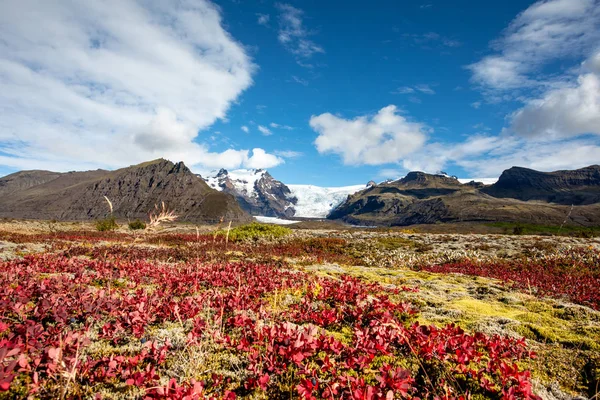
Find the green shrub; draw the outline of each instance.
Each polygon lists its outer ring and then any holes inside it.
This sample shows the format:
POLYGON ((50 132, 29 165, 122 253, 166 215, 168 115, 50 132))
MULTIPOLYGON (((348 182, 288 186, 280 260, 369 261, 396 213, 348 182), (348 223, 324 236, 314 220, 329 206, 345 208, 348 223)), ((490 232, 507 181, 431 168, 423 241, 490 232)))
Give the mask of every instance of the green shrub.
POLYGON ((99 231, 111 231, 116 229, 119 227, 115 220, 114 216, 110 216, 103 219, 96 220, 96 229, 99 231))
POLYGON ((518 225, 513 228, 513 234, 518 235, 523 235, 525 230, 523 226, 518 225))
POLYGON ((146 224, 142 221, 138 219, 134 220, 136 221, 130 221, 128 225, 129 229, 134 230, 141 230, 146 229, 146 224))
MULTIPOLYGON (((291 233, 291 229, 279 225, 263 224, 255 222, 250 224, 244 225, 231 229, 229 235, 229 240, 234 241, 253 240, 257 240, 261 238, 273 239, 285 236, 291 233)), ((221 230, 217 233, 224 236, 228 234, 226 230, 221 230)))

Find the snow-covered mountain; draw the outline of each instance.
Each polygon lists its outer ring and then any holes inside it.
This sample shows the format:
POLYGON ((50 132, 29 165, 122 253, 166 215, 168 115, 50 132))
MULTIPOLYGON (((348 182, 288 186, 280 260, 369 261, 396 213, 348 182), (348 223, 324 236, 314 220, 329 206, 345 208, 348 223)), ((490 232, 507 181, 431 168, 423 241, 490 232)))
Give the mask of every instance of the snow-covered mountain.
POLYGON ((241 207, 252 215, 257 215, 271 217, 292 217, 295 213, 294 206, 298 200, 291 193, 289 188, 281 182, 274 179, 266 170, 260 169, 245 169, 230 171, 222 169, 216 173, 204 178, 208 185, 214 189, 232 194, 238 201, 241 207))
POLYGON ((336 207, 346 200, 349 195, 366 188, 366 185, 357 185, 341 187, 322 187, 311 185, 288 185, 293 195, 297 198, 297 202, 295 206, 295 217, 318 218, 324 218, 336 207))
POLYGON ((204 178, 208 185, 214 189, 227 192, 235 196, 243 209, 256 216, 261 216, 287 218, 293 217, 314 218, 325 218, 331 210, 346 200, 347 196, 365 188, 367 185, 359 185, 340 187, 322 187, 311 185, 287 185, 273 178, 265 169, 246 169, 229 171, 222 169, 204 178))

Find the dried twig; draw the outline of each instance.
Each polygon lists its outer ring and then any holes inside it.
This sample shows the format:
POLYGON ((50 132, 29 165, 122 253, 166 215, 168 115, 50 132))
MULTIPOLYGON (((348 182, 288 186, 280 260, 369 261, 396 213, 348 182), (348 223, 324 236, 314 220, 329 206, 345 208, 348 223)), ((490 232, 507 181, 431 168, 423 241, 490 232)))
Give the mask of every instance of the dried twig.
POLYGON ((155 205, 155 212, 151 212, 149 215, 149 220, 148 229, 153 229, 157 228, 161 224, 167 222, 171 222, 175 221, 178 217, 173 210, 169 211, 163 201, 161 204, 161 208, 158 207, 158 205, 155 205))
POLYGON ((108 204, 109 206, 111 216, 113 213, 113 205, 112 203, 107 196, 104 196, 104 198, 108 204))

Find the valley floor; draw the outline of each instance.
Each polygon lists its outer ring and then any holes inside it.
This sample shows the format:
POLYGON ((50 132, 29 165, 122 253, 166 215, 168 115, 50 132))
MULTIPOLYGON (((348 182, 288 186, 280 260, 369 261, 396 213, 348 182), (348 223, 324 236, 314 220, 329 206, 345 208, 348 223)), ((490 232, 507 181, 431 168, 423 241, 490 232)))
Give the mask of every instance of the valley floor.
POLYGON ((290 230, 278 237, 230 238, 208 227, 173 225, 156 232, 96 232, 91 224, 23 221, 0 221, 0 273, 3 283, 0 293, 0 399, 25 398, 226 398, 337 398, 360 399, 424 398, 535 398, 552 399, 593 398, 600 389, 600 238, 474 234, 415 233, 409 230, 290 230))

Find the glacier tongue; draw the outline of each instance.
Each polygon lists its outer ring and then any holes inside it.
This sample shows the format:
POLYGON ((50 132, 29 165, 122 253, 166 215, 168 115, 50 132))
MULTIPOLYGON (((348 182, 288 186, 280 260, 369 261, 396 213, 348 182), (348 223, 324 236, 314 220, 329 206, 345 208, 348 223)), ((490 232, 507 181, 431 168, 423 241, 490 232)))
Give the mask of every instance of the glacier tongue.
POLYGON ((298 200, 297 204, 294 207, 296 211, 294 216, 308 218, 325 218, 333 209, 346 200, 347 196, 361 190, 365 189, 367 185, 357 185, 341 187, 322 187, 311 185, 287 185, 292 193, 298 200))

